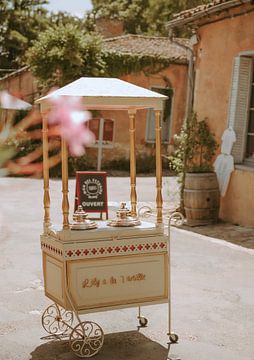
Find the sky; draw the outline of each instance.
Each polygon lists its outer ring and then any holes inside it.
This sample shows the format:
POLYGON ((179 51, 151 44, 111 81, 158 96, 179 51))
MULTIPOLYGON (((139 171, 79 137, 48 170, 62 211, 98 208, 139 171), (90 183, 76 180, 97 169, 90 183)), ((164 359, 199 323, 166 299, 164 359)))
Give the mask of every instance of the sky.
POLYGON ((49 11, 57 12, 58 11, 66 11, 70 13, 75 16, 83 17, 85 11, 92 9, 91 0, 49 0, 49 4, 45 6, 49 11))

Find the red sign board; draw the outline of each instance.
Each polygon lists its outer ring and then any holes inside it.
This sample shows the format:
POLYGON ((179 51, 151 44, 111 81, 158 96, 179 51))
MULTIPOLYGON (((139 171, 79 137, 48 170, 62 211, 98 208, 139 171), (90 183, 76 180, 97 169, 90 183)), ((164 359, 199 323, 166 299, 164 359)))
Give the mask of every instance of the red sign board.
POLYGON ((75 210, 77 209, 78 205, 82 205, 84 211, 92 213, 106 213, 106 218, 108 218, 107 190, 106 178, 107 174, 106 172, 96 172, 76 171, 76 183, 75 206, 75 210))

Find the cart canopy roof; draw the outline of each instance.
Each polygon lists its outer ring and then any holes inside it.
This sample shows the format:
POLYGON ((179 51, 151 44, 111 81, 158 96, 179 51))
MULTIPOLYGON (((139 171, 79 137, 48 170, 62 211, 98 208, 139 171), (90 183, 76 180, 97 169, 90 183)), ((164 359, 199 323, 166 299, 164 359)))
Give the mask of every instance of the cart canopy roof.
POLYGON ((57 96, 69 96, 81 97, 85 108, 89 110, 134 110, 148 108, 153 108, 156 110, 162 110, 164 101, 168 97, 163 95, 116 78, 105 78, 83 77, 37 100, 36 102, 41 104, 42 108, 47 108, 51 106, 51 98, 57 96))

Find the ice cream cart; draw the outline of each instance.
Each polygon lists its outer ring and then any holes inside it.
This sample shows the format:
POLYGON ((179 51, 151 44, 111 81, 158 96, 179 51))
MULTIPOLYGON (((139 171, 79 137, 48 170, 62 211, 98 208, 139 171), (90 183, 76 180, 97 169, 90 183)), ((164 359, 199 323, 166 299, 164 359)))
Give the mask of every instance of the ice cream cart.
POLYGON ((141 316, 141 306, 164 303, 169 303, 169 338, 171 342, 177 342, 177 336, 170 331, 170 258, 168 238, 164 233, 162 218, 162 175, 161 152, 161 114, 166 96, 142 88, 118 79, 106 78, 81 78, 49 95, 39 99, 43 121, 43 167, 44 189, 44 229, 41 239, 45 295, 54 302, 42 314, 42 325, 47 332, 53 335, 68 334, 71 349, 78 357, 91 357, 101 349, 104 339, 103 329, 95 322, 81 319, 81 314, 132 307, 137 307, 140 326, 146 326, 148 320, 141 316), (51 105, 50 96, 77 96, 82 97, 85 110, 120 110, 128 112, 129 122, 130 156, 130 196, 131 210, 122 203, 115 219, 95 222, 88 219, 81 206, 74 215, 72 223, 69 219, 68 183, 68 151, 66 142, 61 139, 62 181, 62 225, 51 224, 50 213, 50 199, 48 157, 48 115, 51 105), (156 134, 156 198, 157 216, 156 223, 140 221, 137 216, 136 167, 135 144, 136 118, 137 110, 153 108, 155 112, 156 134))

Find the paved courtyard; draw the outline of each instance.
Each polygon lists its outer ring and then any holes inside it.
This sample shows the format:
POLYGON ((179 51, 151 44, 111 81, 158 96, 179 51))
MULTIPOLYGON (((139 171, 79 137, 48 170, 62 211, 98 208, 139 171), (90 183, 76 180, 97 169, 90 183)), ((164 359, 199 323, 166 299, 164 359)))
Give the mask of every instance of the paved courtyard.
MULTIPOLYGON (((110 360, 123 360, 127 359, 148 360, 152 359, 161 360, 167 359, 182 360, 254 360, 254 284, 253 280, 254 266, 254 250, 233 244, 217 238, 216 231, 207 236, 183 229, 172 228, 171 233, 172 304, 173 314, 172 320, 174 330, 180 337, 179 343, 171 346, 169 353, 167 346, 167 305, 150 306, 143 309, 144 314, 149 320, 149 326, 137 332, 137 309, 128 309, 86 315, 85 318, 98 322, 106 332, 105 345, 95 359, 110 360)), ((39 237, 41 232, 43 212, 42 201, 42 180, 4 178, 0 180, 0 247, 0 360, 72 360, 77 359, 64 341, 54 341, 48 338, 40 339, 47 335, 40 324, 40 318, 43 311, 51 302, 44 296, 39 237)), ((129 198, 129 178, 108 178, 108 191, 110 204, 114 207, 116 203, 129 198)), ((155 198, 155 178, 137 178, 139 201, 152 204, 155 198)), ((51 190, 52 218, 54 222, 61 222, 61 181, 51 181, 51 190)), ((164 199, 170 201, 170 207, 176 200, 176 180, 172 177, 164 180, 164 199)), ((75 184, 73 179, 70 183, 70 205, 72 210, 75 184)), ((246 236, 253 236, 253 229, 248 229, 246 236)))

